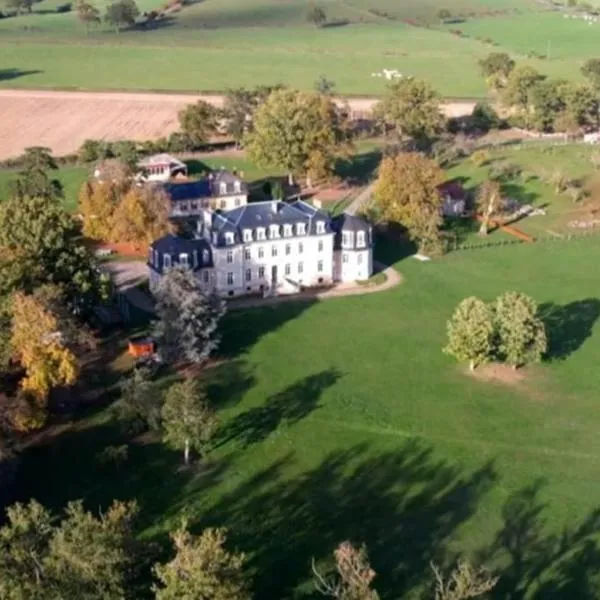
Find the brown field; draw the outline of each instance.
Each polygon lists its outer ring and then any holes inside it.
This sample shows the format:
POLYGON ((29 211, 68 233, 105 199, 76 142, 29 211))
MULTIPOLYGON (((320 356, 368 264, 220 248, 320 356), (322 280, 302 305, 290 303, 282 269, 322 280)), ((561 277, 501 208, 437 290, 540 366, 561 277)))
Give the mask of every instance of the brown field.
MULTIPOLYGON (((218 106, 222 105, 223 96, 211 96, 172 94, 142 93, 68 92, 56 91, 0 90, 0 160, 17 156, 27 147, 36 145, 49 147, 56 156, 75 153, 85 139, 102 139, 113 141, 124 139, 143 141, 166 136, 178 129, 177 113, 186 105, 199 99, 205 100, 218 106)), ((472 111, 473 103, 449 103, 444 106, 444 112, 449 116, 458 116, 472 111)), ((348 99, 351 110, 361 114, 369 111, 376 99, 348 99)))

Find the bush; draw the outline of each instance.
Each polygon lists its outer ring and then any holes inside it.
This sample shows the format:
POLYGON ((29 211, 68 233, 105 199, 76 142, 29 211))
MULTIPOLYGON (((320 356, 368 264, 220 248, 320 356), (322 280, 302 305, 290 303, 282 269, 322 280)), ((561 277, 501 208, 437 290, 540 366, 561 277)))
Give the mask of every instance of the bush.
POLYGON ((522 172, 522 168, 518 165, 513 163, 503 163, 505 164, 495 165, 490 169, 489 175, 490 179, 495 180, 510 180, 515 179, 520 176, 522 172))
POLYGON ((96 458, 99 464, 107 466, 111 465, 115 466, 119 466, 128 460, 128 445, 112 445, 105 448, 97 454, 96 458))
POLYGON ((64 4, 58 5, 56 8, 56 13, 66 13, 71 12, 72 8, 72 4, 70 3, 66 3, 64 4))
POLYGON ((492 129, 499 129, 504 123, 492 106, 487 103, 477 103, 473 110, 473 112, 471 116, 473 127, 481 131, 486 132, 492 129))
POLYGON ((175 132, 170 135, 168 139, 167 146, 167 151, 175 153, 182 152, 187 152, 192 151, 196 149, 194 143, 190 140, 188 136, 179 132, 175 132))

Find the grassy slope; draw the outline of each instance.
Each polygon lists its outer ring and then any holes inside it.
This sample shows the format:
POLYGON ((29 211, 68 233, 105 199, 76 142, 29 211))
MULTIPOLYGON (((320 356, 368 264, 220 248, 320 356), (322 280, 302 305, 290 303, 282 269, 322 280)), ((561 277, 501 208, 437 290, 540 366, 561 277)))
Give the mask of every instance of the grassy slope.
MULTIPOLYGON (((291 597, 288 592, 309 573, 311 556, 324 556, 339 539, 367 541, 384 598, 397 598, 404 589, 418 585, 434 552, 441 558, 448 549, 470 552, 482 550, 488 562, 509 561, 502 541, 516 545, 527 567, 506 569, 500 585, 525 590, 533 583, 532 571, 553 552, 549 535, 579 525, 600 502, 597 465, 599 456, 596 364, 600 343, 596 322, 600 313, 599 288, 593 274, 600 259, 599 242, 589 239, 555 245, 528 245, 455 254, 426 265, 408 258, 398 265, 406 281, 390 292, 313 304, 289 304, 230 315, 226 320, 223 351, 236 360, 211 373, 211 398, 220 408, 223 434, 208 470, 187 473, 177 468, 181 458, 149 440, 131 446, 129 463, 117 472, 95 469, 94 456, 104 445, 121 439, 104 412, 68 427, 55 441, 25 454, 23 484, 28 493, 56 507, 74 497, 84 497, 91 507, 103 505, 113 497, 139 499, 146 536, 153 537, 176 525, 183 511, 195 525, 219 524, 230 526, 236 544, 253 553, 251 565, 257 569, 258 599, 291 597), (446 319, 458 301, 471 293, 489 300, 510 288, 529 293, 542 303, 553 303, 557 326, 551 331, 554 360, 529 371, 529 380, 518 389, 474 381, 442 351, 446 319)), ((577 553, 560 564, 567 577, 576 563, 580 579, 586 568, 577 553)), ((379 248, 379 256, 398 257, 391 246, 379 248)), ((571 597, 592 598, 591 594, 569 588, 571 597)), ((567 546, 574 551, 578 542, 568 538, 567 546)), ((542 583, 550 573, 541 568, 542 583)))

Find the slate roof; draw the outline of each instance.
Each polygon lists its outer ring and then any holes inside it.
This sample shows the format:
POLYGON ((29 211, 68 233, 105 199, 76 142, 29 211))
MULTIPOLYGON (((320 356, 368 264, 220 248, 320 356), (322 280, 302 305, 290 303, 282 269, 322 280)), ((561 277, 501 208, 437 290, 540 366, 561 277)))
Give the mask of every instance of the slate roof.
POLYGON ((211 188, 209 180, 203 179, 205 180, 200 180, 181 183, 168 183, 164 184, 164 190, 169 196, 172 202, 179 202, 202 199, 203 198, 211 197, 211 188))
POLYGON ((149 156, 142 159, 138 162, 138 166, 147 167, 157 165, 170 165, 174 166, 178 168, 186 168, 186 164, 174 157, 166 153, 162 153, 149 156))
POLYGON ((368 222, 361 218, 347 213, 343 213, 332 218, 332 228, 335 232, 334 245, 334 249, 341 249, 342 245, 342 236, 343 232, 350 232, 354 233, 353 240, 353 249, 365 249, 365 246, 358 247, 356 243, 357 240, 356 233, 361 231, 365 233, 365 239, 366 247, 372 246, 372 228, 368 222))
POLYGON ((189 267, 196 271, 204 267, 210 267, 213 265, 212 258, 212 253, 210 245, 205 239, 199 238, 179 236, 171 234, 167 235, 153 242, 150 247, 153 251, 157 252, 159 256, 159 261, 158 266, 148 264, 149 267, 162 274, 164 261, 162 257, 166 254, 170 255, 172 265, 179 264, 179 254, 188 254, 189 267), (195 267, 193 263, 194 251, 196 251, 198 263, 195 267), (209 252, 207 261, 204 260, 205 249, 209 252))
POLYGON ((248 188, 246 182, 237 174, 221 168, 220 170, 214 171, 209 175, 212 191, 212 196, 216 197, 237 194, 248 194, 248 188), (240 187, 239 191, 235 191, 235 183, 239 181, 240 187), (221 184, 225 183, 225 191, 221 193, 221 184))

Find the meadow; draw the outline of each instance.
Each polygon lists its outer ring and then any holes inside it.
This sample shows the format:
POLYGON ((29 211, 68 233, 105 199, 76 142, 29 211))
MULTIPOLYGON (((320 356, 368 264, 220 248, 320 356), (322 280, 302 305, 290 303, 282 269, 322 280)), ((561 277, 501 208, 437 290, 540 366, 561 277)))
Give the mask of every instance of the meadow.
MULTIPOLYGON (((394 264, 404 277, 402 285, 384 293, 312 303, 285 303, 279 306, 229 314, 224 321, 219 365, 204 372, 209 397, 219 411, 221 430, 209 459, 191 469, 182 469, 182 457, 148 434, 132 439, 122 433, 107 407, 98 406, 63 420, 24 453, 20 485, 23 493, 56 508, 79 496, 92 508, 104 507, 113 498, 137 498, 141 508, 141 537, 162 543, 184 514, 195 531, 210 524, 230 527, 232 544, 248 552, 258 599, 308 597, 311 557, 321 561, 341 539, 367 542, 382 599, 413 598, 428 577, 430 560, 446 564, 460 553, 502 571, 496 597, 549 598, 597 598, 597 587, 591 584, 600 556, 596 540, 599 532, 597 356, 600 351, 600 289, 595 278, 600 251, 597 238, 550 244, 532 244, 455 253, 425 264, 407 257, 404 248, 380 239, 377 258, 394 264), (551 342, 547 362, 523 371, 521 380, 497 381, 474 377, 444 353, 446 320, 460 299, 473 294, 489 300, 512 288, 530 294, 541 304, 551 342), (129 460, 119 467, 96 467, 96 456, 107 444, 129 443, 129 460)), ((107 361, 85 383, 107 386, 118 364, 107 361)), ((108 351, 116 355, 120 349, 108 342, 108 351)), ((164 386, 173 379, 160 379, 156 385, 164 386)))
MULTIPOLYGON (((379 95, 385 88, 385 79, 371 76, 385 68, 425 79, 446 97, 472 98, 485 96, 485 85, 478 72, 477 61, 491 51, 505 51, 551 75, 578 79, 580 64, 595 54, 597 27, 564 18, 561 13, 548 11, 534 1, 494 0, 454 0, 442 4, 456 14, 469 17, 462 23, 442 25, 436 15, 441 5, 433 0, 427 2, 379 0, 330 0, 322 2, 332 26, 318 29, 305 22, 306 4, 300 1, 254 0, 250 2, 207 0, 189 5, 149 28, 140 27, 117 34, 103 27, 86 34, 73 13, 52 14, 56 0, 44 0, 36 5, 34 14, 0 20, 0 87, 178 91, 222 91, 232 87, 282 83, 309 90, 321 74, 336 82, 337 93, 352 95, 379 95), (552 58, 546 60, 526 58, 531 50, 545 54, 550 41, 552 58), (450 29, 460 29, 464 35, 453 35, 450 29), (495 45, 483 41, 490 37, 495 45)), ((142 0, 139 7, 145 11, 161 7, 161 0, 142 0)))

